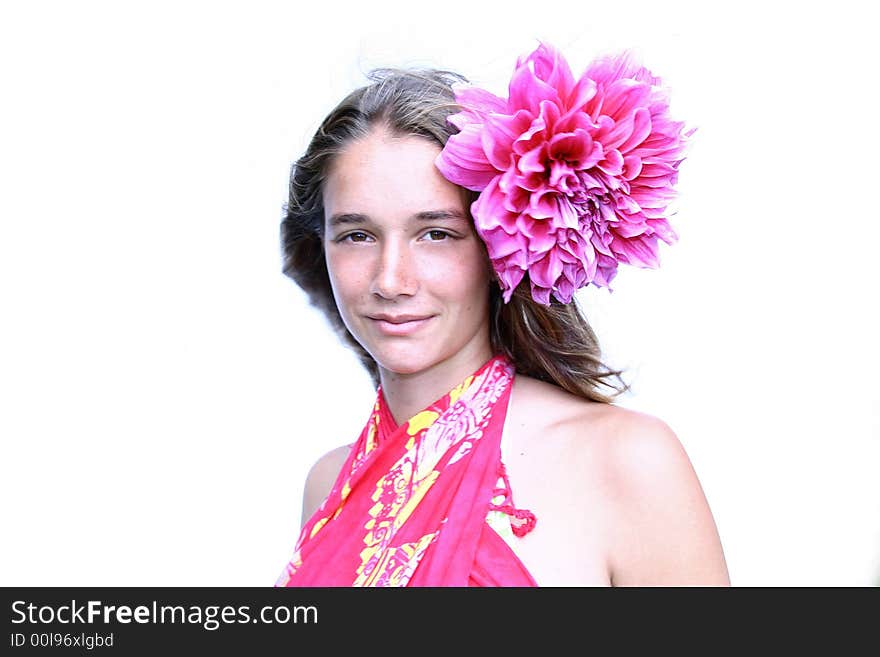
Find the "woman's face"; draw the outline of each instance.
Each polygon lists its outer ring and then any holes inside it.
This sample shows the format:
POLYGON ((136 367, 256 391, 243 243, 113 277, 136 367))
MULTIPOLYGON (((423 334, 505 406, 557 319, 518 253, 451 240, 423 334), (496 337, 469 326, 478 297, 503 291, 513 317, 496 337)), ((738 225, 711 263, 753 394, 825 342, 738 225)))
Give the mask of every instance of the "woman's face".
POLYGON ((324 185, 325 230, 324 247, 334 298, 347 329, 386 372, 409 374, 423 372, 441 363, 476 368, 491 357, 488 326, 488 288, 490 277, 483 246, 471 225, 461 190, 442 176, 433 164, 441 148, 424 138, 393 136, 379 127, 363 138, 349 144, 335 159, 324 185))

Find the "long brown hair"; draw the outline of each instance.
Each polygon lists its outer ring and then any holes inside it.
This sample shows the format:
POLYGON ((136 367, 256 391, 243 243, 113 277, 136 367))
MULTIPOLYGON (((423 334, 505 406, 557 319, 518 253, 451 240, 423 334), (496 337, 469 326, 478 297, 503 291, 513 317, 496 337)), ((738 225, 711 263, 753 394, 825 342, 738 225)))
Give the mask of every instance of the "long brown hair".
MULTIPOLYGON (((352 92, 325 118, 302 157, 293 165, 290 178, 289 197, 281 227, 284 273, 295 281, 308 295, 312 305, 322 311, 343 342, 357 354, 378 387, 379 366, 345 327, 333 296, 323 248, 324 220, 322 188, 334 158, 351 142, 366 136, 374 127, 383 126, 394 134, 419 136, 443 146, 456 129, 446 119, 461 108, 456 104, 452 84, 467 81, 456 73, 437 70, 377 69, 368 76, 372 83, 352 92)), ((573 394, 598 402, 609 402, 628 387, 621 378, 621 371, 608 368, 602 361, 597 337, 576 302, 563 304, 552 298, 549 308, 532 300, 527 274, 507 304, 503 303, 500 288, 493 284, 489 292, 491 345, 495 353, 503 353, 511 359, 518 373, 555 384, 573 394)), ((475 193, 464 190, 470 202, 477 198, 475 193)))

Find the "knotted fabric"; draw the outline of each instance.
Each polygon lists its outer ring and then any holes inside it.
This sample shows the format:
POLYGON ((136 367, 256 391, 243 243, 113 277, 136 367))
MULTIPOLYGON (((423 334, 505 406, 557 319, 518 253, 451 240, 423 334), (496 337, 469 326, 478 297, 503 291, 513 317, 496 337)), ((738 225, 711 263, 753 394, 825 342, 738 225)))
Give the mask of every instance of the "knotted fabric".
POLYGON ((397 427, 379 386, 375 407, 325 501, 303 527, 292 558, 275 586, 536 586, 535 580, 502 538, 485 521, 501 468, 501 438, 515 371, 511 361, 497 354, 451 391, 397 427))

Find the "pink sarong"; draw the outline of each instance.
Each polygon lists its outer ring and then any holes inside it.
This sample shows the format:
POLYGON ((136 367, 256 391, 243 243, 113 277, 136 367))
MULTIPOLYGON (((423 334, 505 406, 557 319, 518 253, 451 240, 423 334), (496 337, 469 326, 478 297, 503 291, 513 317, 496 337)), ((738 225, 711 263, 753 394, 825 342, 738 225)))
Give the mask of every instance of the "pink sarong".
POLYGON ((485 522, 502 468, 500 445, 515 369, 506 356, 494 356, 458 386, 398 427, 389 411, 380 385, 372 413, 324 502, 303 527, 292 558, 275 586, 536 586, 536 582, 505 541, 485 522))

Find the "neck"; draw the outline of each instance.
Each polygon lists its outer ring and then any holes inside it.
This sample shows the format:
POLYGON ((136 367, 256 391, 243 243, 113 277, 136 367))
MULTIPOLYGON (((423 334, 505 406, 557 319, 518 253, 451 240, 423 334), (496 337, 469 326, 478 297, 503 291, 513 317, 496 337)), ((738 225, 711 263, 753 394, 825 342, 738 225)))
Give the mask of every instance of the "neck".
POLYGON ((385 401, 398 426, 447 393, 476 371, 494 355, 488 342, 483 345, 469 346, 447 359, 419 372, 407 374, 402 374, 379 367, 380 379, 385 401))

